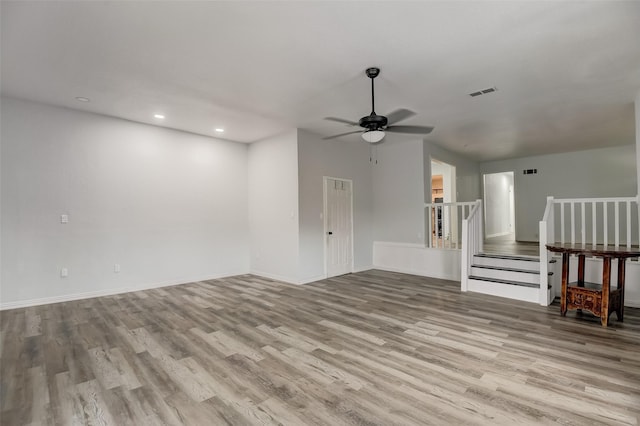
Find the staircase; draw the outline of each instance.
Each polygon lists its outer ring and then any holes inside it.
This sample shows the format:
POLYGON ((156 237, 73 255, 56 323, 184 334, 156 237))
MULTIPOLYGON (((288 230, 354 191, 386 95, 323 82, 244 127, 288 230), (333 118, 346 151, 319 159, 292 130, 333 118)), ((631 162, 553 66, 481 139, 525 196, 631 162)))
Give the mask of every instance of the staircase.
MULTIPOLYGON (((540 295, 540 258, 533 256, 516 256, 499 254, 479 253, 473 255, 467 283, 469 291, 487 294, 535 303, 539 303, 540 295)), ((550 303, 554 298, 549 284, 547 298, 550 303)), ((554 272, 548 272, 549 278, 554 272)), ((554 258, 548 263, 555 263, 554 258)))

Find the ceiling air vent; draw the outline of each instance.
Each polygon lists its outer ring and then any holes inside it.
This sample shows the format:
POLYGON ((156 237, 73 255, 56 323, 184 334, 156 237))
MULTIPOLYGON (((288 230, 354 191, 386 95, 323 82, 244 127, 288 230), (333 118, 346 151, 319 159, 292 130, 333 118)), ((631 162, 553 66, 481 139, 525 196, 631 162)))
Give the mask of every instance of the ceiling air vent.
POLYGON ((474 97, 480 96, 486 94, 492 93, 497 91, 497 88, 495 87, 491 87, 489 88, 483 89, 469 94, 469 96, 474 97))

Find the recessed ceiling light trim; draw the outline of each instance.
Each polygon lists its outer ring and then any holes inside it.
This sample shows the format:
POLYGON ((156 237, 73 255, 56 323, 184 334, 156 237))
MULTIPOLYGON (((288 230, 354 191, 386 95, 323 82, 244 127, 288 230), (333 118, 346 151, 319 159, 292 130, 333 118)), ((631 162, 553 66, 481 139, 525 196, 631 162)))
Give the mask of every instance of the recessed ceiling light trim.
POLYGON ((223 133, 224 131, 224 129, 222 128, 215 128, 215 131, 218 133, 223 133))
POLYGON ((159 119, 165 119, 165 115, 161 114, 154 114, 154 118, 159 119))
POLYGON ((76 99, 75 100, 79 101, 80 102, 90 102, 90 99, 86 97, 79 96, 74 98, 76 99))

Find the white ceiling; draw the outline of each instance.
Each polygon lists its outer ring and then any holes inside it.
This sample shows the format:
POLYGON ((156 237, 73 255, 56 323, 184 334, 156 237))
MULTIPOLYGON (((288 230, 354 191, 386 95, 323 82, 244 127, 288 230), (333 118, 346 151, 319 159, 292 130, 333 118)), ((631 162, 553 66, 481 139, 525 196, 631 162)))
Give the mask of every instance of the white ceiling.
MULTIPOLYGON (((401 124, 433 125, 436 129, 425 139, 454 151, 482 161, 486 160, 635 143, 634 98, 640 90, 640 1, 436 2, 81 2, 1 2, 2 94, 215 136, 214 127, 225 127, 224 139, 249 143, 297 126, 325 136, 353 130, 340 124, 323 120, 327 115, 356 120, 370 112, 370 84, 363 71, 371 65, 383 69, 376 81, 376 112, 382 115, 402 106, 419 113, 401 124), (473 98, 467 94, 494 85, 498 92, 473 98), (168 117, 160 124, 152 116, 159 111, 168 117), (77 103, 76 96, 90 97, 91 103, 77 103)), ((359 135, 344 136, 345 143, 358 143, 359 135)), ((391 143, 409 136, 387 135, 391 143)))

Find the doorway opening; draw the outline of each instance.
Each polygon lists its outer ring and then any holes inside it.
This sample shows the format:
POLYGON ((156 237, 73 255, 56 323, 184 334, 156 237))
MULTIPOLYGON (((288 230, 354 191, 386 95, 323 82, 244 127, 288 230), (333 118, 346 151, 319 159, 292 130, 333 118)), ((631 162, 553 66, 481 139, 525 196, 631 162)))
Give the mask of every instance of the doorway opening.
POLYGON ((458 241, 459 237, 458 214, 457 210, 446 203, 456 203, 456 168, 454 166, 433 158, 431 158, 431 203, 436 204, 442 203, 442 206, 436 206, 431 209, 431 217, 427 220, 431 220, 431 227, 426 229, 431 229, 432 247, 444 246, 444 241, 453 242, 458 241))
POLYGON ((504 172, 487 174, 483 174, 484 188, 485 237, 493 242, 515 242, 516 238, 515 231, 514 175, 514 171, 504 172))
POLYGON ((353 184, 351 180, 324 176, 323 180, 324 192, 324 232, 325 276, 328 278, 353 272, 353 184))

